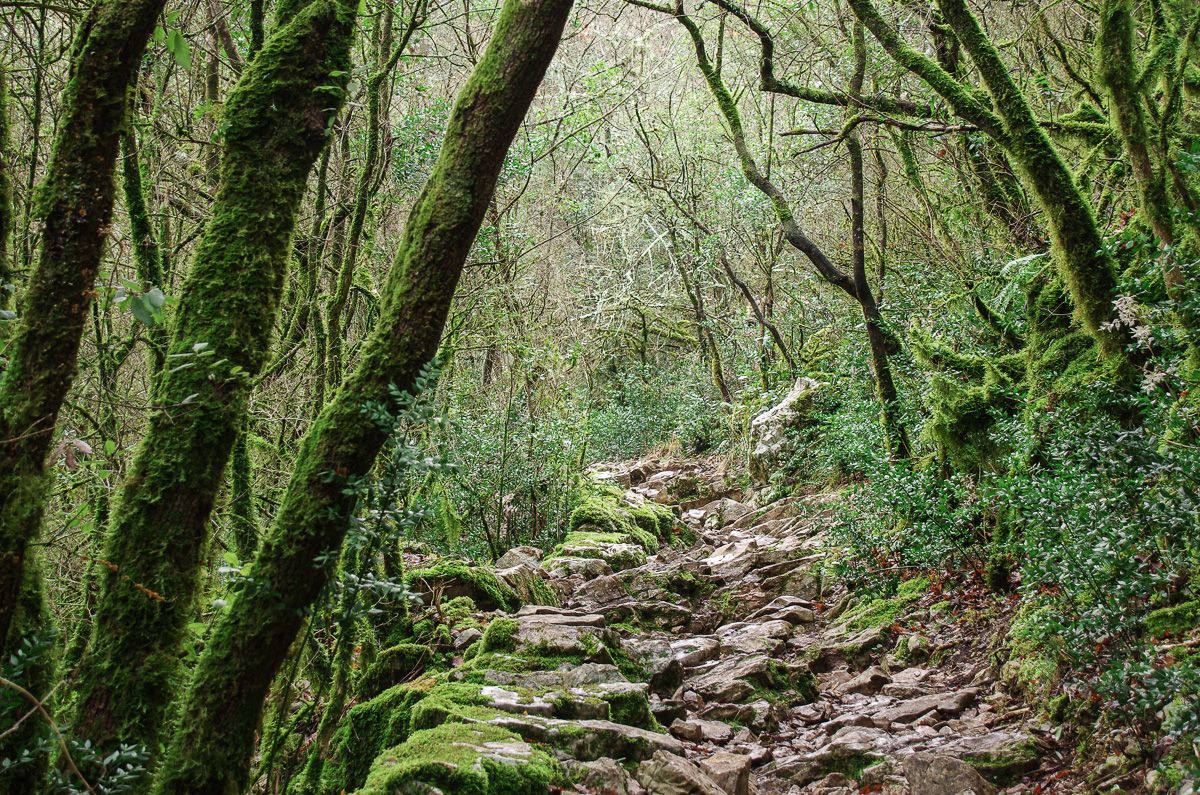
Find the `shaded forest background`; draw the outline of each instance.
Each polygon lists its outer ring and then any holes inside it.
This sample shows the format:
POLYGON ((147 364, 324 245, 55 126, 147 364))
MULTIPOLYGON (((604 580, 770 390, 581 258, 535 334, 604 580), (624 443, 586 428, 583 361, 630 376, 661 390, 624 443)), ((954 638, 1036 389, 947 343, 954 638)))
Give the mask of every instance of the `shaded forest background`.
POLYGON ((0 369, 0 442, 6 622, 1 724, 0 771, 11 791, 139 791, 155 768, 160 791, 271 791, 310 785, 302 736, 324 744, 348 697, 347 673, 383 644, 406 603, 405 549, 491 561, 518 544, 549 549, 562 540, 588 464, 667 450, 686 456, 719 455, 766 495, 844 488, 836 576, 885 593, 915 571, 1022 600, 1013 635, 1025 688, 1097 736, 1117 730, 1143 738, 1150 761, 1180 781, 1198 766, 1200 663, 1188 634, 1200 618, 1196 486, 1200 463, 1200 9, 1186 0, 1031 3, 709 2, 697 5, 579 2, 558 41, 548 20, 569 4, 309 0, 60 3, 0 2, 0 369), (780 401, 802 376, 815 382, 784 455, 754 466, 751 419, 780 401), (237 622, 283 609, 295 612, 261 643, 271 677, 252 686, 227 660, 258 646, 237 622), (240 748, 224 747, 211 698, 238 691, 240 748), (275 605, 270 589, 319 567, 325 574, 275 605), (226 765, 224 790, 178 782, 226 765), (517 31, 488 48, 497 24, 517 31))

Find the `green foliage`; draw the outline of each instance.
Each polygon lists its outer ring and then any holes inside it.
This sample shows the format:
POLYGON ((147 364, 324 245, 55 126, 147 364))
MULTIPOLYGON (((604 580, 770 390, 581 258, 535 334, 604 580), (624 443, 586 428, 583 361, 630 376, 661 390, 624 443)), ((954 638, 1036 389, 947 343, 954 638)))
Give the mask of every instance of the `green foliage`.
POLYGON ((432 660, 434 654, 428 646, 414 643, 401 643, 380 651, 374 661, 361 676, 356 684, 356 689, 362 697, 370 698, 395 685, 408 680, 421 673, 432 660))
POLYGON ((685 361, 672 366, 635 368, 613 372, 593 400, 587 415, 588 459, 593 460, 613 460, 640 456, 657 445, 675 441, 688 453, 701 453, 717 448, 724 440, 727 433, 718 402, 701 385, 709 383, 705 377, 686 371, 685 361))

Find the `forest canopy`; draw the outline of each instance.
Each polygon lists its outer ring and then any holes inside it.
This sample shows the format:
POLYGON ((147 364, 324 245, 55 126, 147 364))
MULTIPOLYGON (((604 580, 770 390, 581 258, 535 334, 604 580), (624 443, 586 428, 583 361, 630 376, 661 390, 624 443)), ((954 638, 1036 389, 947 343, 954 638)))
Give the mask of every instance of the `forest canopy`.
POLYGON ((836 775, 872 791, 929 793, 907 754, 948 757, 980 792, 1194 792, 1200 771, 1200 7, 1194 1, 730 0, 20 0, 0 4, 0 793, 316 793, 620 791, 610 777, 653 792, 841 792, 836 775), (908 735, 877 716, 935 690, 896 675, 917 668, 1005 700, 938 710, 962 745, 842 755, 794 739, 806 721, 821 738, 849 725, 908 735), (737 695, 705 692, 707 666, 743 665, 769 648, 776 659, 737 695), (581 696, 512 677, 597 666, 615 672, 581 696), (1020 732, 1020 755, 981 757, 969 723, 983 736, 1020 732), (782 625, 790 632, 764 645, 726 638, 728 627, 782 625), (723 784, 719 755, 745 756, 746 784, 723 784), (554 615, 570 630, 528 630, 529 616, 554 615), (847 693, 883 699, 855 717, 847 693), (568 722, 591 722, 587 753, 568 722), (728 722, 725 741, 692 723, 728 722))

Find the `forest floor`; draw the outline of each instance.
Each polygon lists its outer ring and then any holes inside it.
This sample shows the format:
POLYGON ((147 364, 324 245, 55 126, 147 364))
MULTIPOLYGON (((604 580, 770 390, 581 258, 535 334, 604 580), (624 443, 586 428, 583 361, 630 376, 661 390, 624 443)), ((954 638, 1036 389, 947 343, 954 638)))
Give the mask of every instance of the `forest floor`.
MULTIPOLYGON (((514 613, 480 616, 490 627, 455 631, 455 646, 476 645, 464 668, 485 674, 460 678, 485 683, 474 702, 503 717, 489 719, 538 748, 551 747, 576 783, 576 792, 594 793, 847 795, 860 792, 922 795, 1137 790, 1137 780, 1107 780, 1092 771, 1086 786, 1055 726, 1005 685, 997 639, 1005 638, 1015 602, 983 590, 944 590, 924 576, 905 580, 892 598, 857 595, 825 575, 838 492, 821 492, 750 507, 716 460, 658 460, 592 468, 591 477, 625 488, 625 501, 669 504, 682 516, 676 539, 647 557, 626 540, 601 533, 575 533, 545 561, 533 548, 517 547, 498 562, 496 574, 513 584, 532 568, 561 596, 561 607, 529 604, 514 613), (653 720, 637 709, 617 709, 625 695, 645 695, 653 720), (497 651, 518 666, 495 663, 497 651)), ((526 758, 506 745, 505 757, 526 758)))

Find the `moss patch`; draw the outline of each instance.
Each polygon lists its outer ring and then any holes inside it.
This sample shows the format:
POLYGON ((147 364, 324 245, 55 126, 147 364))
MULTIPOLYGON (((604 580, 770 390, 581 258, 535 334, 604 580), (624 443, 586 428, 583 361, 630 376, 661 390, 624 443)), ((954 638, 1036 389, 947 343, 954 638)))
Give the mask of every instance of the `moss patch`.
POLYGON ((388 751, 376 762, 360 795, 389 795, 393 793, 428 792, 433 787, 460 795, 509 795, 547 793, 559 774, 559 767, 549 755, 526 744, 515 734, 494 726, 482 725, 445 724, 435 728, 416 732, 404 743, 388 751))
POLYGON ((445 560, 428 567, 412 570, 405 575, 405 582, 416 591, 431 594, 441 591, 443 597, 470 597, 482 610, 497 609, 509 612, 519 609, 522 603, 516 592, 496 576, 491 570, 456 560, 445 560))
POLYGON ((360 696, 372 698, 392 686, 407 680, 420 673, 432 659, 434 653, 426 646, 414 643, 401 643, 382 651, 360 678, 357 687, 360 696))
POLYGON ((1144 622, 1147 634, 1153 637, 1159 637, 1167 635, 1183 635, 1200 627, 1200 600, 1194 600, 1174 606, 1159 609, 1153 611, 1147 615, 1144 622))
POLYGON ((850 631, 859 631, 867 628, 888 626, 895 623, 905 608, 917 600, 929 589, 931 582, 924 576, 901 582, 894 596, 876 598, 855 607, 846 614, 843 623, 850 631))

